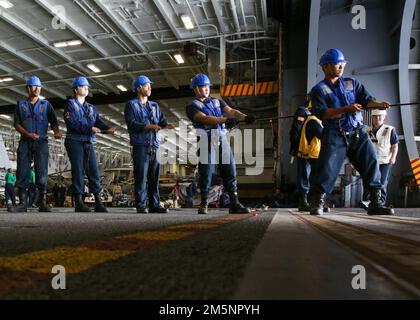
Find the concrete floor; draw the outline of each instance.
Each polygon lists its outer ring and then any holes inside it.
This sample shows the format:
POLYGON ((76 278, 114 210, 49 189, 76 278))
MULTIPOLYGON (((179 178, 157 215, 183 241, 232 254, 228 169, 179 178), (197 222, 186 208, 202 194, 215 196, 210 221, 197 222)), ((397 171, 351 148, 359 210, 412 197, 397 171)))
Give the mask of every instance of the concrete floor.
POLYGON ((419 209, 396 209, 398 217, 368 217, 362 210, 336 209, 321 218, 297 213, 295 209, 275 209, 244 215, 228 215, 226 210, 211 210, 209 215, 199 216, 194 209, 172 210, 170 214, 136 214, 134 209, 112 208, 110 213, 78 214, 67 208, 54 208, 52 213, 39 213, 35 210, 24 214, 9 214, 3 209, 0 214, 0 299, 214 299, 420 299, 420 216, 419 209), (53 265, 63 265, 66 271, 66 290, 53 290, 51 283, 54 276, 51 272, 53 265), (366 273, 366 290, 355 290, 352 286, 356 274, 351 273, 354 266, 363 266, 366 273))

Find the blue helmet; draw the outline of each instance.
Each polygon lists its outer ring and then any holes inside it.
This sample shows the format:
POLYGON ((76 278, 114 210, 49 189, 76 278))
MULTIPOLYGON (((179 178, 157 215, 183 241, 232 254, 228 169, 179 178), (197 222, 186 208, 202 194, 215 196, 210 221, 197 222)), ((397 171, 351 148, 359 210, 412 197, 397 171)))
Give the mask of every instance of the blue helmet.
POLYGON ((42 85, 40 79, 36 76, 33 75, 29 77, 26 82, 26 86, 31 86, 42 87, 42 85))
POLYGON ((132 91, 136 93, 139 87, 144 85, 148 83, 153 84, 153 83, 147 76, 141 75, 137 77, 133 83, 132 91))
POLYGON ((212 85, 208 76, 202 73, 197 74, 191 78, 190 88, 194 88, 198 86, 206 86, 206 85, 210 86, 212 85))
POLYGON ((72 83, 72 88, 74 89, 81 86, 86 86, 91 87, 90 83, 88 81, 85 77, 81 76, 79 76, 74 79, 72 83))
POLYGON ((336 49, 329 49, 323 54, 319 62, 321 66, 328 64, 344 63, 348 63, 347 62, 345 59, 344 55, 340 50, 336 49))

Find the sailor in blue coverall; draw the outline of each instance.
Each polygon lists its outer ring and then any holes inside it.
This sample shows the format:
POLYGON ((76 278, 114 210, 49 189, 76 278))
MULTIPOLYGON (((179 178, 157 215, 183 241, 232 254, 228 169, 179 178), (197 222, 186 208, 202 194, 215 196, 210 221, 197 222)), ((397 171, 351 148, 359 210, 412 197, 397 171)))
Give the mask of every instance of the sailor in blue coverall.
POLYGON ((136 94, 137 98, 127 102, 124 112, 126 122, 130 137, 130 143, 132 146, 132 152, 135 186, 135 196, 137 213, 158 213, 163 214, 169 211, 165 208, 160 206, 159 184, 160 164, 158 157, 159 153, 160 139, 159 131, 163 128, 174 129, 174 125, 168 122, 157 103, 153 101, 148 100, 151 94, 151 84, 153 83, 147 76, 141 75, 136 78, 133 84, 133 90, 136 94), (146 179, 147 181, 147 193, 146 190, 146 179), (148 200, 148 208, 147 207, 147 198, 148 200))
POLYGON ((72 86, 74 98, 70 99, 67 103, 64 110, 64 118, 67 128, 67 133, 65 141, 65 146, 71 163, 72 181, 74 188, 75 208, 75 212, 90 212, 89 207, 85 206, 83 202, 83 196, 85 188, 84 176, 86 172, 89 182, 89 189, 94 195, 95 201, 94 212, 107 212, 106 208, 103 204, 100 198, 100 193, 101 189, 99 170, 93 144, 96 134, 101 133, 114 134, 115 130, 107 125, 100 117, 95 106, 85 101, 89 91, 90 85, 88 81, 85 77, 78 77, 73 80, 72 86))
POLYGON ((14 125, 17 131, 21 133, 21 138, 17 153, 17 178, 16 185, 19 191, 20 204, 14 207, 9 208, 10 212, 27 212, 27 193, 32 161, 34 161, 36 180, 36 186, 39 191, 39 212, 50 212, 51 210, 46 203, 46 195, 48 179, 48 125, 50 124, 53 131, 55 139, 61 139, 61 135, 56 115, 52 106, 47 100, 39 98, 42 86, 40 79, 35 76, 30 76, 26 83, 26 89, 28 93, 28 99, 18 101, 14 117, 14 125))
POLYGON ((325 194, 331 192, 347 155, 353 165, 361 174, 365 188, 371 192, 371 202, 368 209, 368 215, 386 215, 393 214, 393 210, 384 206, 381 200, 381 187, 379 167, 374 147, 366 132, 361 112, 362 108, 387 109, 391 106, 386 102, 378 102, 372 97, 361 83, 354 79, 342 76, 347 62, 339 49, 330 49, 320 58, 320 64, 325 75, 325 79, 316 85, 311 92, 313 112, 317 117, 323 121, 324 128, 321 141, 321 149, 319 159, 318 173, 310 192, 315 195, 311 204, 311 214, 316 215, 322 214, 325 194))
POLYGON ((226 127, 230 129, 236 126, 241 119, 248 123, 252 123, 256 120, 254 116, 245 114, 228 106, 223 100, 210 97, 210 89, 211 83, 209 78, 204 74, 199 73, 191 79, 191 85, 197 97, 186 106, 186 113, 188 118, 192 121, 194 128, 204 130, 208 137, 208 158, 206 163, 199 162, 198 166, 199 178, 199 184, 201 195, 201 203, 197 214, 208 214, 208 195, 210 188, 213 174, 216 174, 216 163, 218 162, 225 189, 229 194, 230 198, 230 204, 229 213, 233 214, 240 213, 249 213, 250 209, 243 206, 238 199, 237 189, 236 168, 235 160, 226 137, 226 127), (223 163, 222 159, 216 160, 214 156, 217 152, 211 142, 212 130, 217 130, 219 153, 220 158, 226 152, 230 158, 228 163, 223 163))

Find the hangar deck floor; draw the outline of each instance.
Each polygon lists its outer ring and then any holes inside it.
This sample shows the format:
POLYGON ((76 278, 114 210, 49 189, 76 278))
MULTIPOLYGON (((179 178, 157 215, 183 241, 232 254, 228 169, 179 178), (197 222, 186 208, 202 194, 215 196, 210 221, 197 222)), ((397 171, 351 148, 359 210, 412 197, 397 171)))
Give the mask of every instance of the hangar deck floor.
POLYGON ((318 217, 298 213, 295 209, 274 209, 243 215, 228 215, 226 210, 212 210, 207 216, 197 215, 194 209, 177 209, 166 215, 150 214, 136 214, 134 209, 111 208, 109 213, 78 214, 67 208, 54 208, 52 213, 29 212, 25 214, 11 214, 0 211, 0 299, 262 299, 420 299, 420 214, 418 209, 396 209, 397 216, 368 216, 359 209, 335 209, 331 213, 318 217), (54 265, 64 266, 66 273, 66 290, 53 290, 51 284, 54 276, 51 272, 54 265))

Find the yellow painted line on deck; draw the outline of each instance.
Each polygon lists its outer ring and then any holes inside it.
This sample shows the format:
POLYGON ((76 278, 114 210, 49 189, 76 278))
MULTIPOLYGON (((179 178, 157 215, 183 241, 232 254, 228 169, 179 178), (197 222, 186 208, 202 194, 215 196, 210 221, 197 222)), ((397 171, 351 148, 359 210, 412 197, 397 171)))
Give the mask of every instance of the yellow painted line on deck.
MULTIPOLYGON (((81 244, 78 246, 58 247, 56 248, 32 252, 20 254, 12 257, 0 257, 0 268, 4 268, 17 271, 29 271, 37 273, 51 273, 51 268, 55 265, 63 265, 68 273, 78 273, 89 269, 99 264, 118 259, 125 256, 135 253, 140 250, 100 250, 86 247, 89 244, 81 244)), ((111 242, 117 240, 131 239, 149 241, 173 241, 185 238, 195 234, 200 230, 215 228, 221 225, 244 219, 249 218, 249 214, 239 216, 229 216, 212 220, 206 220, 189 224, 170 226, 159 230, 139 232, 115 237, 102 240, 111 242), (194 229, 191 231, 171 231, 175 229, 188 229, 194 229)))
POLYGON ((170 229, 210 229, 220 226, 218 225, 222 225, 219 223, 197 223, 195 224, 186 224, 171 226, 167 228, 170 229))
POLYGON ((130 234, 118 237, 116 238, 121 239, 123 239, 132 238, 140 240, 156 240, 169 241, 178 240, 189 236, 193 234, 195 232, 177 231, 146 231, 144 232, 137 233, 133 234, 130 234))
POLYGON ((121 251, 95 250, 83 247, 59 247, 52 249, 21 254, 13 257, 0 257, 0 267, 6 268, 18 271, 30 271, 38 273, 51 273, 51 270, 54 265, 63 265, 68 273, 78 273, 89 269, 94 266, 110 260, 114 260, 133 253, 133 251, 119 250, 121 251))

